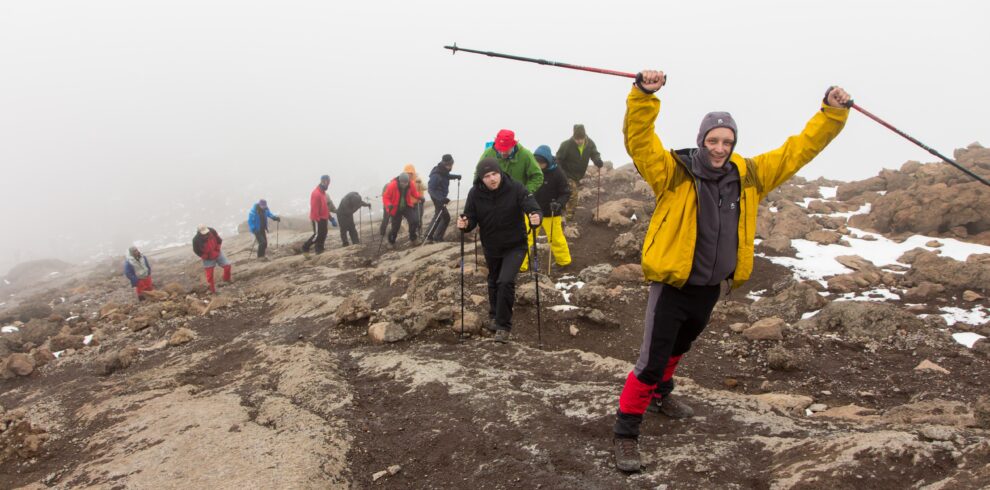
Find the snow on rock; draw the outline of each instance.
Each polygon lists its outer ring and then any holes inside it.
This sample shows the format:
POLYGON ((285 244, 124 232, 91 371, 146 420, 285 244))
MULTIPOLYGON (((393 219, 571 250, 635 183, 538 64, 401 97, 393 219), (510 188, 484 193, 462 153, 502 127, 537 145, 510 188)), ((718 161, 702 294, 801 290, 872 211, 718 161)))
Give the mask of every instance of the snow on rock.
POLYGON ((973 346, 977 341, 986 338, 983 336, 975 333, 969 332, 961 332, 952 334, 953 339, 957 342, 969 348, 973 348, 973 346))
POLYGON ((947 324, 951 326, 957 323, 963 323, 973 325, 980 325, 990 320, 990 311, 983 307, 978 306, 970 310, 954 307, 942 307, 938 309, 944 313, 941 316, 946 320, 947 324))
POLYGON ((562 312, 577 310, 579 309, 579 307, 571 305, 556 305, 549 308, 551 311, 562 312))
POLYGON ((0 329, 0 333, 11 333, 18 332, 19 328, 15 326, 9 325, 11 326, 5 326, 1 328, 0 329))
POLYGON ((895 301, 901 299, 899 295, 890 291, 889 289, 879 288, 859 293, 846 293, 835 298, 835 301, 884 301, 891 300, 895 301))

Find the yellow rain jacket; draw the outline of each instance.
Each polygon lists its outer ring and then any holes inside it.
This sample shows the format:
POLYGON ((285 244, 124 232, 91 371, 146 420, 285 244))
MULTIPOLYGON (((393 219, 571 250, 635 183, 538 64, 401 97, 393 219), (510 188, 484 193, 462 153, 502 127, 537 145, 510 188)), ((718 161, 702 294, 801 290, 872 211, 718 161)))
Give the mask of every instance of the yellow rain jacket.
MULTIPOLYGON (((696 242, 698 199, 693 176, 689 170, 689 162, 684 162, 672 151, 666 150, 655 132, 655 123, 661 106, 657 97, 633 87, 627 99, 627 109, 623 130, 626 149, 640 174, 651 187, 656 197, 655 207, 642 249, 642 269, 647 280, 682 287, 690 275, 696 242)), ((791 177, 816 156, 842 130, 849 113, 849 109, 832 107, 823 103, 821 108, 810 120, 800 134, 789 137, 781 147, 751 158, 744 158, 734 152, 729 160, 736 165, 740 176, 740 217, 738 225, 738 242, 737 265, 732 277, 734 289, 748 280, 753 268, 754 244, 758 204, 768 193, 791 177)))

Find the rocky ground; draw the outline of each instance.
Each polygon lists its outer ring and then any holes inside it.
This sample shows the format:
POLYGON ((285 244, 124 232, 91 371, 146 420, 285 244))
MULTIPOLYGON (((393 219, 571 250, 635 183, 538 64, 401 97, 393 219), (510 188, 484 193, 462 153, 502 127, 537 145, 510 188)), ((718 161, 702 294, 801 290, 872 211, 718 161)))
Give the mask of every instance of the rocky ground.
MULTIPOLYGON (((906 488, 981 488, 990 480, 990 343, 983 338, 967 346, 960 339, 990 336, 986 295, 990 277, 987 215, 958 211, 979 192, 938 165, 908 165, 872 180, 850 183, 796 179, 771 195, 762 211, 754 279, 721 300, 708 327, 678 371, 678 390, 697 412, 684 422, 648 414, 641 444, 647 464, 642 473, 629 476, 613 469, 609 434, 622 382, 637 357, 646 291, 637 262, 653 199, 633 168, 605 169, 599 216, 593 188, 583 191, 576 221, 568 227, 574 264, 547 272, 546 249, 541 249, 539 323, 532 273, 520 277, 513 344, 499 345, 480 334, 478 318, 485 316, 484 266, 475 267, 473 236, 466 243, 464 337, 461 333, 459 244, 383 247, 371 242, 341 250, 333 229, 327 254, 306 257, 293 249, 308 234, 285 229, 269 263, 252 259, 250 236, 227 237, 224 246, 234 265, 234 282, 207 296, 196 259, 184 248, 151 254, 160 297, 143 303, 134 302, 116 261, 83 267, 52 261, 23 265, 1 285, 0 326, 0 487, 213 488, 630 488, 906 488), (885 209, 938 194, 915 211, 918 217, 938 202, 939 219, 888 218, 885 209), (808 264, 826 263, 811 250, 833 258, 830 272, 812 271, 808 264), (873 242, 894 259, 859 248, 873 242), (927 234, 917 247, 908 236, 927 234)), ((970 164, 987 161, 985 149, 973 146, 955 155, 970 164)))

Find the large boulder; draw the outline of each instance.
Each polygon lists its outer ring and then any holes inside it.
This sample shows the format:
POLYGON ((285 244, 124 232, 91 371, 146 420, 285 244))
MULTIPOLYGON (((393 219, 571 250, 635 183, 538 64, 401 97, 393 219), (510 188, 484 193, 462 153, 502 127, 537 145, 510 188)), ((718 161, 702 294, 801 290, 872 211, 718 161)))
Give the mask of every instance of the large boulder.
POLYGON ((628 198, 624 198, 616 200, 602 203, 598 212, 594 217, 595 221, 607 223, 609 227, 624 227, 634 224, 634 219, 637 221, 645 219, 646 215, 643 205, 641 201, 628 198))
POLYGON ((382 322, 371 325, 368 329, 368 335, 374 343, 396 342, 405 339, 408 335, 405 329, 401 326, 397 324, 389 322, 382 322))
POLYGON ((910 337, 934 337, 938 333, 927 326, 926 322, 912 314, 891 304, 860 301, 834 301, 825 306, 819 313, 808 319, 802 320, 795 324, 795 328, 826 333, 833 333, 850 339, 862 341, 888 341, 910 337))
POLYGON ((925 282, 940 284, 950 288, 963 290, 986 291, 990 282, 990 254, 974 254, 969 256, 964 263, 947 257, 942 257, 927 251, 918 252, 917 249, 906 253, 899 261, 910 261, 911 269, 904 275, 903 282, 920 285, 925 282))
POLYGON ((17 376, 29 376, 34 370, 36 363, 34 359, 31 355, 22 353, 15 353, 7 357, 0 365, 0 377, 7 379, 17 376))

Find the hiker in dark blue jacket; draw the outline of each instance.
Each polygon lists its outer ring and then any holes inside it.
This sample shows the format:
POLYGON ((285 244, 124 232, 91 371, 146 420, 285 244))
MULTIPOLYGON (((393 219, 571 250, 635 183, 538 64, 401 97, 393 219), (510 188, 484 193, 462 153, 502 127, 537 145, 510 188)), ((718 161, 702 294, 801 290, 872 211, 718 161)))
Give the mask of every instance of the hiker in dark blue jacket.
POLYGON ((450 173, 454 164, 454 160, 450 154, 445 154, 437 165, 431 170, 428 183, 428 192, 433 203, 435 212, 426 237, 427 242, 436 242, 443 241, 446 229, 450 222, 450 214, 446 207, 449 202, 449 182, 453 179, 460 181, 460 175, 450 173))
POLYGON ((251 232, 256 237, 258 244, 258 258, 265 260, 265 254, 267 247, 267 236, 268 226, 267 221, 269 218, 275 221, 280 221, 280 218, 272 213, 268 207, 265 199, 262 199, 252 207, 248 217, 248 225, 251 232))

